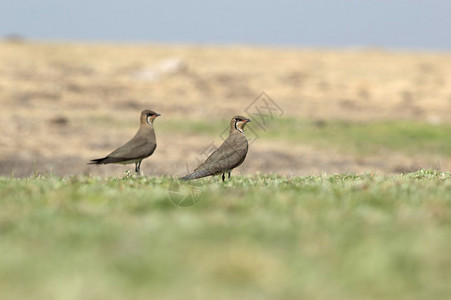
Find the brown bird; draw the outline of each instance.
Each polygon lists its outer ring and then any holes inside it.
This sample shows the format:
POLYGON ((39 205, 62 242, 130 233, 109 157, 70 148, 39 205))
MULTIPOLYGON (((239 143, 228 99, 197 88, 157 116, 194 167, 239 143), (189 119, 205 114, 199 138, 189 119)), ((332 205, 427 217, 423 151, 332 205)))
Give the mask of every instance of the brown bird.
POLYGON ((234 116, 230 123, 230 129, 228 138, 224 142, 224 143, 209 156, 206 161, 199 165, 194 171, 195 172, 178 179, 185 180, 190 180, 204 177, 217 175, 222 173, 222 180, 225 181, 225 174, 227 173, 229 179, 232 170, 242 164, 248 152, 248 142, 243 131, 246 124, 251 121, 251 120, 242 116, 234 116))
POLYGON ((139 174, 142 160, 150 156, 156 150, 156 139, 153 125, 154 119, 161 115, 151 110, 145 110, 141 112, 140 119, 140 127, 137 133, 132 139, 103 158, 94 159, 88 164, 96 164, 96 165, 113 163, 120 164, 128 164, 135 163, 135 171, 139 174))

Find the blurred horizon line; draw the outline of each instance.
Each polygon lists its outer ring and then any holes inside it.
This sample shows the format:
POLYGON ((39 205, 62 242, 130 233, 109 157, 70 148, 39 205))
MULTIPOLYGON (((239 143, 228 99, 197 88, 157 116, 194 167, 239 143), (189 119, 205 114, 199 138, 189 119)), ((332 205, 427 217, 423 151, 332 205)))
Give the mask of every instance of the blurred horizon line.
POLYGON ((250 43, 236 42, 208 42, 161 40, 139 39, 108 39, 104 38, 94 39, 54 38, 30 38, 23 35, 14 33, 5 35, 0 38, 0 42, 13 43, 28 43, 71 44, 127 45, 132 45, 187 47, 236 47, 284 50, 332 50, 355 51, 379 51, 402 52, 418 52, 451 53, 451 48, 427 47, 419 47, 393 46, 365 44, 345 45, 323 44, 314 44, 264 43, 248 42, 250 43))

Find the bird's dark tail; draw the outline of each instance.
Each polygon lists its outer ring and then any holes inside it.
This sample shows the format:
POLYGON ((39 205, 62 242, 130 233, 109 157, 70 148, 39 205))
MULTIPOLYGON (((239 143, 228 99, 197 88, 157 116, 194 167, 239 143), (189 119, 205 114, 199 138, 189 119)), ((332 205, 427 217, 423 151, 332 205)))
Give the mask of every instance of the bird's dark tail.
POLYGON ((180 180, 192 180, 197 179, 211 175, 212 174, 209 174, 208 170, 204 170, 206 171, 200 171, 194 172, 183 177, 177 178, 180 180))
POLYGON ((106 162, 104 162, 107 157, 104 158, 96 159, 91 160, 88 164, 93 164, 100 165, 98 164, 103 164, 106 162))
POLYGON ((96 159, 91 160, 88 164, 93 164, 98 165, 102 164, 119 163, 126 161, 128 160, 123 158, 109 157, 107 155, 107 157, 96 159))

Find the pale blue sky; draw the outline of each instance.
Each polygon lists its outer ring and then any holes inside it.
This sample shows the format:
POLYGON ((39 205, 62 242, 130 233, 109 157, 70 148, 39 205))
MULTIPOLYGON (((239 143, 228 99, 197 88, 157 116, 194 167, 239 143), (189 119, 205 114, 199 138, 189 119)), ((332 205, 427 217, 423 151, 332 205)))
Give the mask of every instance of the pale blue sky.
POLYGON ((422 49, 451 49, 451 0, 281 0, 277 1, 261 0, 230 0, 226 1, 202 0, 179 1, 165 0, 130 0, 124 1, 106 0, 0 0, 0 36, 11 34, 18 34, 30 39, 45 40, 129 41, 134 42, 208 44, 238 44, 313 47, 317 46, 338 47, 373 46, 395 48, 422 49))

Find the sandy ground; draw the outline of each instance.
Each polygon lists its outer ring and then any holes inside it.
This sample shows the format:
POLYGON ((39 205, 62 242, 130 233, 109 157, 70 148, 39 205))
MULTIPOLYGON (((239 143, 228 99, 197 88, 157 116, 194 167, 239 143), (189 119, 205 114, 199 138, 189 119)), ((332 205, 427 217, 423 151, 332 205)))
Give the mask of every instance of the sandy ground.
MULTIPOLYGON (((202 152, 211 142, 220 143, 219 136, 207 136, 195 133, 189 136, 176 132, 158 134, 158 123, 168 120, 209 121, 252 112, 254 99, 263 91, 275 104, 275 112, 283 117, 308 118, 319 120, 337 119, 367 121, 411 119, 437 124, 451 120, 451 53, 392 52, 375 49, 341 50, 293 49, 270 49, 234 46, 226 47, 200 46, 120 45, 0 42, 0 174, 18 176, 51 172, 61 175, 84 174, 107 176, 122 176, 129 166, 87 166, 88 159, 102 157, 131 137, 136 131, 139 112, 147 107, 163 114, 156 122, 158 145, 155 155, 143 162, 142 169, 146 175, 182 175, 194 167, 202 152)), ((451 165, 449 158, 433 157, 423 154, 408 156, 397 153, 382 153, 372 157, 358 157, 328 149, 320 149, 287 141, 277 144, 260 138, 252 146, 246 161, 236 174, 273 173, 298 175, 345 172, 365 172, 394 173, 426 168, 450 169, 451 165)))

